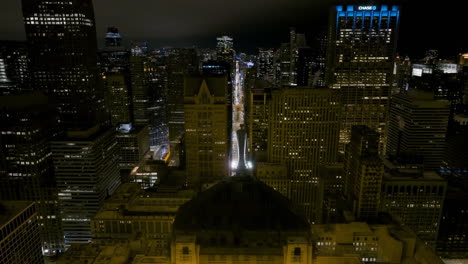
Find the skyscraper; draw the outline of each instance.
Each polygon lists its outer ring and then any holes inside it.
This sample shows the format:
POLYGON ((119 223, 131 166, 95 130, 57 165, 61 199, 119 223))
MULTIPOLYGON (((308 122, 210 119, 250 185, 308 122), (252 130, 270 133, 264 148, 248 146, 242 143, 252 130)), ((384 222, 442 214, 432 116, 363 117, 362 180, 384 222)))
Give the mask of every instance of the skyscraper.
POLYGON ((54 255, 63 249, 63 233, 61 227, 61 218, 54 172, 49 143, 50 138, 57 132, 55 128, 56 116, 55 108, 48 103, 48 98, 39 92, 18 95, 0 96, 0 141, 0 200, 27 200, 36 202, 39 228, 42 250, 45 255, 54 255))
POLYGON ((68 1, 50 0, 23 0, 22 4, 24 20, 31 64, 30 65, 31 76, 35 89, 42 91, 51 96, 60 115, 60 122, 66 128, 86 128, 91 127, 97 122, 101 121, 106 117, 103 99, 103 89, 97 85, 97 49, 95 23, 92 0, 72 0, 68 1))
POLYGON ((340 150, 344 150, 344 145, 349 142, 351 135, 351 128, 355 125, 366 125, 381 134, 380 147, 383 151, 385 139, 385 129, 392 78, 398 33, 400 12, 398 6, 376 5, 353 5, 343 6, 334 6, 330 15, 329 36, 329 45, 327 53, 327 68, 326 81, 329 88, 340 90, 343 109, 342 123, 340 135, 340 150))
POLYGON ((341 108, 338 94, 334 91, 326 89, 314 89, 301 87, 299 88, 286 88, 272 91, 272 97, 269 109, 268 154, 268 162, 273 163, 282 163, 286 164, 288 175, 291 185, 290 198, 304 208, 306 216, 314 223, 321 221, 322 191, 319 187, 320 178, 318 174, 318 168, 320 163, 336 161, 338 146, 339 120, 341 108))
POLYGON ((208 183, 220 180, 227 176, 229 172, 229 162, 230 136, 228 126, 232 125, 227 122, 229 110, 226 104, 228 83, 227 76, 215 77, 194 76, 190 77, 186 77, 184 86, 185 94, 184 100, 185 120, 185 135, 186 157, 187 181, 189 185, 198 186, 203 183, 208 183))
POLYGON ((198 70, 198 62, 195 50, 193 49, 174 49, 172 54, 168 57, 168 82, 167 90, 168 88, 167 97, 167 121, 169 129, 169 137, 171 149, 171 157, 172 165, 180 165, 181 159, 179 156, 182 150, 180 146, 183 135, 185 130, 184 125, 184 76, 198 70))
POLYGON ((260 48, 259 51, 257 63, 257 76, 255 77, 273 82, 274 80, 274 50, 272 49, 268 49, 260 48))
POLYGON ((122 123, 128 123, 132 121, 131 108, 131 102, 129 94, 128 79, 125 74, 117 73, 113 73, 109 72, 102 76, 102 77, 106 91, 105 96, 107 109, 109 110, 112 125, 116 125, 122 123))
POLYGON ((442 158, 445 146, 445 139, 450 111, 448 101, 438 100, 434 100, 432 92, 410 91, 406 94, 398 94, 393 97, 391 105, 388 131, 387 154, 401 158, 403 154, 422 157, 425 168, 431 170, 440 169, 442 162, 442 158))
POLYGON ((233 48, 233 38, 229 36, 224 35, 217 38, 217 44, 216 48, 217 54, 217 60, 226 62, 232 65, 233 65, 235 52, 233 48))
POLYGON ((382 161, 378 155, 379 141, 379 134, 366 126, 363 125, 359 126, 353 126, 352 130, 351 141, 346 146, 344 163, 345 183, 345 193, 348 199, 352 204, 353 211, 356 218, 363 220, 371 219, 377 216, 380 203, 381 185, 384 172, 384 166, 382 161))
POLYGON ((98 125, 85 131, 71 131, 59 137, 53 139, 51 143, 52 155, 54 163, 59 199, 61 204, 62 224, 66 248, 72 243, 86 243, 91 241, 92 237, 90 224, 91 220, 102 204, 105 198, 111 195, 120 183, 118 160, 118 146, 116 141, 114 128, 101 127, 98 125))

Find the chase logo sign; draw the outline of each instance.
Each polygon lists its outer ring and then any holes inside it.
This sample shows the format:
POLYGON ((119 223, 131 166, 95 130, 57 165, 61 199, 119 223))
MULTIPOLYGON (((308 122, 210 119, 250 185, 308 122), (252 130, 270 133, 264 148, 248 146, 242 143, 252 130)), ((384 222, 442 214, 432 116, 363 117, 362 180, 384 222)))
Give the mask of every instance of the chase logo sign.
POLYGON ((368 11, 375 10, 375 6, 358 6, 358 10, 363 11, 368 11))

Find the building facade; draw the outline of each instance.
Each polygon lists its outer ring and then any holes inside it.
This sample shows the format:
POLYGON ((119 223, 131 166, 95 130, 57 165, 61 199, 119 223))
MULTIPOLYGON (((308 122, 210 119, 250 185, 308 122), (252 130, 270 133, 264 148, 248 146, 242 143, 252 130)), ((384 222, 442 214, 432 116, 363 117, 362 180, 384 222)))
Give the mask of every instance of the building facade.
POLYGON ((184 100, 185 122, 185 135, 186 157, 187 179, 188 184, 196 186, 205 183, 221 180, 229 174, 229 145, 230 139, 228 117, 230 112, 226 104, 227 96, 227 76, 217 77, 201 77, 195 76, 185 78, 185 95, 184 100))
POLYGON ((408 154, 421 157, 425 168, 429 170, 438 170, 442 164, 442 159, 445 146, 445 140, 450 112, 450 106, 448 101, 434 100, 433 94, 429 92, 413 91, 409 91, 408 94, 398 94, 393 97, 390 112, 390 118, 388 130, 387 154, 391 156, 401 156, 404 154, 408 154))
POLYGON ((380 203, 381 185, 384 172, 384 164, 378 155, 379 141, 380 137, 378 133, 366 126, 363 125, 359 126, 354 126, 352 130, 351 141, 346 146, 344 163, 345 183, 345 193, 348 199, 352 204, 354 216, 358 219, 371 219, 376 217, 379 209, 380 203))
POLYGON ((0 204, 0 260, 4 263, 44 264, 44 262, 41 250, 41 239, 39 229, 38 216, 34 202, 22 201, 2 201, 0 204))
POLYGON ((65 245, 67 247, 72 243, 89 243, 92 239, 90 224, 91 219, 99 209, 105 198, 111 195, 120 183, 118 156, 118 147, 115 137, 115 133, 113 128, 101 127, 98 125, 86 131, 69 132, 65 135, 56 138, 51 142, 52 156, 55 168, 55 172, 62 217, 62 225, 64 233, 65 245))
POLYGON ((352 126, 357 125, 366 125, 380 133, 380 147, 383 151, 385 141, 385 133, 390 92, 392 81, 394 62, 398 34, 400 10, 398 6, 376 5, 351 5, 343 6, 339 5, 332 8, 329 29, 329 44, 327 52, 327 68, 326 81, 329 88, 340 90, 343 109, 342 124, 340 134, 340 148, 342 152, 345 144, 350 142, 352 126))
POLYGON ((273 91, 269 111, 268 152, 268 163, 284 163, 287 168, 289 178, 291 182, 290 191, 290 198, 295 202, 303 205, 307 215, 312 222, 320 221, 321 217, 322 192, 319 186, 318 166, 322 163, 335 161, 338 153, 338 137, 341 107, 338 94, 334 91, 326 89, 313 89, 300 87, 302 88, 289 88, 273 91))

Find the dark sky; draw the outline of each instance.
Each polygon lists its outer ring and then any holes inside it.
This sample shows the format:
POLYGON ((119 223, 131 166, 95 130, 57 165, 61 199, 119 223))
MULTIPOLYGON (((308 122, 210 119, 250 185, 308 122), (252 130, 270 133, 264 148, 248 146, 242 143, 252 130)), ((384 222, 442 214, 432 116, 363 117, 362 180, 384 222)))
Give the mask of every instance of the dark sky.
MULTIPOLYGON (((276 47, 282 42, 288 40, 288 28, 293 25, 300 31, 306 32, 309 39, 327 26, 328 7, 333 0, 238 0, 234 1, 222 0, 94 0, 98 37, 101 41, 107 26, 112 25, 118 27, 126 40, 149 41, 151 47, 172 46, 191 46, 214 47, 216 36, 225 33, 233 35, 235 39, 235 48, 245 51, 253 51, 255 47, 276 47)), ((433 48, 440 49, 441 53, 446 56, 455 55, 463 50, 468 51, 468 14, 466 0, 454 0, 442 1, 437 5, 421 0, 403 0, 400 33, 399 50, 401 54, 409 54, 413 56, 421 56, 426 49, 433 48)), ((24 29, 22 23, 21 0, 0 0, 0 39, 24 39, 24 29)))

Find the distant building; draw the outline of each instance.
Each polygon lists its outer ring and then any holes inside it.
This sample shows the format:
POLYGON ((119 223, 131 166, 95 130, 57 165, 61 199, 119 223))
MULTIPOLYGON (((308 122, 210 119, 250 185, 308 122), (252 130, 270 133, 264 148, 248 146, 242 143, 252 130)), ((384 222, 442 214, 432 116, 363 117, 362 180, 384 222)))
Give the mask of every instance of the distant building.
POLYGON ((41 240, 38 221, 39 216, 38 216, 34 202, 22 201, 2 201, 0 204, 0 255, 2 263, 44 264, 44 261, 41 250, 41 240))
POLYGON ((253 86, 246 91, 245 114, 244 120, 246 124, 248 136, 248 147, 252 160, 259 162, 260 161, 266 161, 267 157, 268 135, 269 106, 271 99, 272 84, 263 80, 255 80, 253 86))
POLYGON ((183 165, 184 162, 182 140, 185 130, 184 125, 185 121, 184 116, 184 76, 191 73, 198 71, 199 67, 196 51, 193 49, 175 49, 168 59, 168 66, 167 103, 167 122, 169 130, 169 137, 171 153, 171 165, 176 166, 183 165))
POLYGON ((118 153, 118 145, 115 139, 115 132, 113 128, 101 127, 98 125, 86 131, 71 131, 60 137, 54 138, 51 144, 53 162, 54 162, 58 193, 60 202, 65 243, 67 248, 72 243, 89 243, 92 239, 91 230, 90 226, 91 218, 99 209, 105 199, 111 195, 120 183, 118 153))
POLYGON ((389 161, 385 161, 389 173, 386 173, 383 179, 380 210, 391 213, 395 217, 399 218, 404 224, 413 230, 417 236, 432 248, 434 248, 438 235, 443 206, 447 189, 447 182, 434 172, 424 172, 418 169, 396 169, 389 161))
POLYGON ((217 55, 217 60, 222 61, 224 61, 232 65, 233 65, 234 61, 235 52, 233 48, 233 38, 229 36, 224 35, 224 36, 217 37, 217 43, 216 47, 217 55))
POLYGON ((18 93, 16 92, 32 91, 29 80, 30 75, 29 66, 29 59, 28 50, 25 42, 7 41, 0 41, 0 94, 4 95, 18 93))
POLYGON ((390 112, 390 117, 388 129, 387 155, 399 157, 405 154, 417 155, 421 157, 426 170, 436 170, 440 169, 445 145, 445 140, 450 112, 448 101, 434 100, 433 94, 429 92, 414 91, 410 91, 406 94, 398 94, 393 97, 390 112))
POLYGON ((150 150, 150 146, 148 126, 132 126, 132 124, 122 124, 117 127, 116 136, 115 135, 119 150, 119 164, 120 170, 125 170, 129 171, 139 164, 142 160, 144 155, 150 150))
POLYGON ((354 215, 357 219, 366 220, 372 219, 376 217, 380 206, 381 186, 382 180, 384 173, 384 165, 378 154, 379 142, 379 134, 366 126, 363 125, 359 126, 353 126, 352 130, 351 141, 346 146, 344 163, 345 183, 345 193, 348 199, 352 204, 354 215))
POLYGON ((332 7, 329 26, 330 37, 327 53, 327 65, 326 82, 329 87, 340 91, 343 110, 342 122, 340 136, 340 148, 342 152, 345 144, 350 142, 352 126, 357 125, 366 125, 380 134, 380 149, 383 150, 386 139, 386 126, 390 92, 392 83, 394 63, 400 20, 400 10, 398 6, 378 5, 340 5, 332 7))
POLYGON ((266 49, 260 48, 259 51, 257 62, 256 67, 257 65, 257 76, 255 77, 266 80, 270 82, 274 82, 274 50, 272 49, 266 49))
POLYGON ((229 153, 230 147, 228 143, 230 139, 228 117, 230 108, 226 105, 227 95, 227 76, 215 77, 192 76, 185 78, 185 90, 184 105, 185 115, 185 136, 187 179, 189 185, 199 186, 201 184, 220 180, 229 175, 229 153))
POLYGON ((127 123, 131 122, 131 100, 129 88, 128 83, 128 78, 123 74, 108 73, 102 76, 103 81, 106 89, 106 104, 110 114, 111 118, 111 124, 115 126, 121 123, 127 123))
POLYGON ((318 223, 321 219, 322 192, 319 186, 320 178, 318 174, 318 164, 336 161, 338 151, 338 138, 341 107, 338 94, 328 89, 313 89, 306 87, 298 88, 286 88, 272 91, 272 99, 269 107, 268 154, 268 162, 285 164, 288 171, 288 176, 291 182, 289 198, 303 207, 307 216, 311 222, 318 223))

